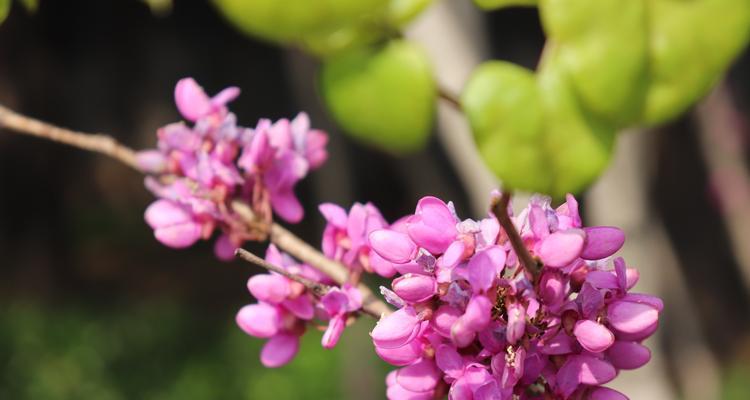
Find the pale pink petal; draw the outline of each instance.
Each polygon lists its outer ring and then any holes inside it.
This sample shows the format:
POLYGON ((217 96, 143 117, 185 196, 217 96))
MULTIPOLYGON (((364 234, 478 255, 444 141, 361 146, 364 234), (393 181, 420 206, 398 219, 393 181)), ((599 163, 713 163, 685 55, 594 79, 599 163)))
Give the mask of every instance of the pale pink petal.
POLYGON ((247 286, 251 294, 257 299, 261 301, 276 304, 283 302, 290 294, 291 290, 288 279, 280 275, 272 274, 260 274, 251 277, 248 281, 247 286))
POLYGON ((609 324, 617 330, 624 333, 633 334, 646 330, 657 322, 659 311, 650 304, 642 303, 637 303, 626 301, 618 301, 609 305, 607 312, 608 320, 609 324))
POLYGON ((467 305, 465 313, 461 318, 466 324, 468 328, 476 332, 485 328, 489 322, 491 317, 492 302, 486 297, 482 295, 473 295, 467 305))
POLYGON ((413 363, 422 357, 422 343, 418 340, 413 340, 413 341, 403 346, 392 349, 388 349, 376 346, 375 351, 382 359, 390 364, 397 366, 405 366, 413 363))
POLYGON ((419 246, 424 248, 435 255, 443 253, 454 240, 457 234, 456 226, 457 220, 451 211, 443 201, 434 197, 428 196, 421 199, 418 203, 414 218, 408 222, 407 229, 409 235, 419 246))
POLYGON ((492 246, 475 254, 468 263, 468 279, 475 293, 485 292, 493 286, 497 277, 502 271, 504 267, 506 259, 506 252, 499 246, 492 246))
POLYGON ((390 262, 402 264, 411 261, 416 253, 417 247, 406 234, 387 229, 374 230, 369 236, 369 243, 372 249, 379 255, 390 262))
POLYGON ((280 322, 278 310, 273 306, 263 303, 259 303, 245 306, 239 311, 236 317, 236 322, 240 328, 248 334, 260 338, 268 338, 277 334, 280 322))
POLYGON ((435 349, 435 361, 437 366, 448 376, 454 379, 458 379, 463 373, 464 362, 462 357, 453 346, 447 344, 443 344, 435 349))
POLYGON ((431 298, 437 292, 437 283, 433 277, 425 275, 409 274, 396 278, 392 283, 392 289, 399 297, 408 302, 415 303, 425 301, 431 298))
POLYGON ((614 335, 603 325, 591 320, 581 320, 576 323, 574 330, 574 334, 581 345, 587 350, 594 353, 599 353, 610 347, 614 342, 614 335))
POLYGON ((558 231, 550 235, 541 242, 537 254, 546 266, 551 267, 564 267, 580 256, 585 240, 585 233, 579 229, 571 229, 564 231, 558 231))
POLYGON ((526 320, 525 321, 526 313, 524 306, 516 301, 507 305, 508 323, 506 333, 506 339, 510 344, 514 344, 525 334, 526 320))
POLYGON ((271 337, 261 350, 260 359, 262 364, 268 368, 276 368, 284 365, 291 361, 297 353, 299 349, 299 336, 287 333, 281 333, 271 337))
POLYGON ((409 391, 418 392, 424 392, 434 389, 438 382, 441 374, 434 361, 430 359, 423 359, 421 361, 399 369, 396 375, 396 380, 398 384, 409 391))
POLYGON ((410 342, 418 334, 420 326, 417 316, 413 309, 406 307, 380 319, 371 333, 371 336, 376 346, 386 348, 395 348, 400 347, 410 342))
POLYGON ((327 349, 331 349, 335 347, 344 330, 346 324, 345 321, 345 315, 337 315, 332 318, 329 322, 328 326, 322 338, 322 347, 327 349))
POLYGON ((155 150, 145 150, 136 152, 136 162, 140 170, 147 173, 157 174, 163 172, 167 166, 167 159, 161 151, 155 150))
POLYGON ((341 207, 335 204, 331 203, 323 203, 318 206, 319 210, 326 220, 327 222, 331 224, 337 228, 342 230, 346 229, 348 217, 346 211, 341 207))
POLYGON ((209 98, 204 91, 193 78, 185 78, 177 82, 174 95, 176 104, 178 109, 185 119, 192 121, 196 121, 211 111, 211 104, 209 98))
POLYGON ((202 231, 202 226, 196 222, 190 221, 188 222, 182 223, 156 229, 154 232, 155 238, 164 245, 174 248, 185 248, 191 246, 200 239, 202 231))

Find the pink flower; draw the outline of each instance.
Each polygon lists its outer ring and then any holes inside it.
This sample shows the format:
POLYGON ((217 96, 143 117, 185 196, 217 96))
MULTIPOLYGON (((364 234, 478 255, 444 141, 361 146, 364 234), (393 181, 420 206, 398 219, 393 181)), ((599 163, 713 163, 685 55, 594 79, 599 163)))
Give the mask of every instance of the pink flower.
POLYGON ((285 119, 273 123, 262 119, 254 130, 238 126, 235 115, 228 111, 227 104, 239 95, 239 89, 231 86, 211 98, 191 77, 178 81, 175 90, 175 101, 180 112, 193 126, 183 123, 168 124, 157 131, 157 148, 141 151, 136 154, 137 166, 146 173, 156 175, 147 177, 146 185, 158 198, 175 203, 171 208, 161 204, 150 209, 148 221, 160 242, 175 248, 187 247, 200 239, 209 239, 215 229, 221 233, 214 247, 216 255, 223 260, 233 259, 234 250, 248 240, 261 240, 266 233, 248 228, 232 207, 235 200, 249 205, 261 222, 271 223, 271 209, 288 222, 297 222, 302 218, 303 210, 294 193, 294 187, 312 169, 320 167, 326 159, 327 134, 310 128, 309 118, 303 112, 290 122, 285 119), (155 214, 170 213, 162 218, 155 214))
POLYGON ((335 347, 346 325, 346 319, 352 313, 360 309, 362 305, 362 300, 360 292, 356 287, 346 284, 342 289, 334 288, 322 297, 320 303, 329 318, 329 324, 322 338, 322 347, 329 349, 335 347))

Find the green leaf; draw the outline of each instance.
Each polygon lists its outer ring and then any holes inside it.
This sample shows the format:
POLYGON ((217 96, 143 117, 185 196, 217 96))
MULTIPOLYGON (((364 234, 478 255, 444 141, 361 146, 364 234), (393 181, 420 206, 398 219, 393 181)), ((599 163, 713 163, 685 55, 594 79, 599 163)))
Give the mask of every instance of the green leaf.
POLYGON ((431 4, 433 0, 391 0, 388 9, 388 18, 391 24, 397 27, 401 27, 404 26, 410 22, 420 14, 431 4))
POLYGON ((10 4, 11 0, 0 0, 0 23, 1 23, 6 19, 10 9, 10 4))
POLYGON ((423 51, 414 44, 401 40, 395 40, 380 48, 359 48, 331 58, 324 63, 321 73, 321 93, 332 115, 345 131, 361 141, 395 153, 403 153, 413 151, 422 147, 430 134, 435 112, 436 89, 429 61, 423 51))
POLYGON ((480 153, 487 165, 503 182, 503 186, 541 192, 550 192, 552 185, 552 177, 549 164, 543 146, 543 113, 535 76, 532 71, 510 63, 499 61, 485 62, 474 71, 462 94, 461 103, 471 127, 480 153))
POLYGON ((382 16, 387 5, 383 0, 232 0, 214 0, 214 3, 225 17, 243 32, 268 40, 280 42, 298 42, 311 35, 333 32, 345 26, 353 24, 357 21, 382 16))
POLYGON ((750 0, 653 0, 649 11, 651 46, 651 81, 646 102, 644 119, 646 123, 652 125, 674 118, 708 92, 731 62, 746 44, 750 35, 750 0))
POLYGON ((613 127, 583 113, 564 71, 548 58, 538 76, 523 68, 506 62, 496 61, 485 63, 474 72, 462 95, 462 103, 482 157, 490 168, 502 181, 505 187, 545 193, 560 198, 569 192, 578 192, 595 179, 607 165, 611 154, 615 131, 613 127))
POLYGON ((648 80, 648 38, 646 0, 541 0, 540 11, 544 26, 550 39, 555 44, 559 59, 558 65, 566 70, 576 93, 589 110, 619 126, 626 126, 637 121, 641 114, 648 80))
POLYGON ((506 7, 515 6, 536 6, 539 0, 474 0, 475 4, 481 8, 487 10, 492 10, 506 7))

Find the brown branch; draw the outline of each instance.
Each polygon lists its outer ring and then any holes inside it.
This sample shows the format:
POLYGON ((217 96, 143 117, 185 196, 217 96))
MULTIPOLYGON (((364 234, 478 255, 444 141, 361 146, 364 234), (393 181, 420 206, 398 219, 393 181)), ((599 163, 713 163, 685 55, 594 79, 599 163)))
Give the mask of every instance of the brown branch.
POLYGON ((499 201, 494 201, 492 207, 492 211, 499 223, 505 231, 509 239, 514 250, 522 265, 536 280, 541 272, 541 266, 539 262, 532 257, 525 246, 521 237, 508 213, 508 207, 511 196, 511 191, 504 190, 499 201))
POLYGON ((235 252, 235 256, 261 267, 284 276, 289 279, 297 282, 303 285, 311 291, 316 296, 321 297, 328 293, 331 289, 330 286, 308 279, 300 275, 294 274, 289 272, 283 268, 270 263, 252 253, 238 247, 235 252))
POLYGON ((34 136, 65 144, 85 150, 101 153, 115 159, 136 170, 141 171, 136 162, 135 151, 121 144, 111 137, 103 134, 88 134, 58 127, 17 113, 5 107, 0 104, 0 126, 13 130, 20 133, 34 136))
MULTIPOLYGON (((0 125, 22 134, 26 134, 62 143, 85 150, 101 153, 125 164, 138 171, 143 172, 136 163, 135 151, 119 143, 111 137, 101 134, 91 134, 69 130, 27 117, 10 110, 0 105, 0 125)), ((329 276, 339 284, 345 283, 348 277, 348 268, 340 263, 330 259, 295 235, 279 225, 274 223, 270 225, 270 229, 266 227, 260 227, 259 222, 247 205, 236 200, 232 205, 234 211, 238 213, 251 230, 265 229, 270 231, 271 241, 276 244, 279 248, 314 268, 329 276)), ((376 318, 392 312, 385 302, 378 299, 368 287, 363 284, 357 285, 363 297, 363 310, 376 318)))
POLYGON ((451 105, 460 111, 462 107, 459 98, 454 94, 449 91, 443 87, 438 86, 438 97, 451 105))

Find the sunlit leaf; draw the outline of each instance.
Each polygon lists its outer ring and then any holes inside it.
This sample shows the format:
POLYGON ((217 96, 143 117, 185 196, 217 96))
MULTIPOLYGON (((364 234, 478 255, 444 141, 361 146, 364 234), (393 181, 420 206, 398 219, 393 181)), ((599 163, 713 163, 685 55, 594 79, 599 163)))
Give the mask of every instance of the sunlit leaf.
POLYGON ((0 23, 2 23, 6 18, 9 12, 10 8, 10 1, 12 0, 0 0, 0 23))
POLYGON ((389 4, 388 13, 389 22, 390 22, 396 26, 403 26, 410 22, 427 8, 434 0, 391 0, 389 4))
POLYGON ((434 117, 436 90, 430 63, 423 51, 414 44, 398 39, 380 47, 356 49, 332 58, 324 63, 321 75, 321 93, 332 115, 345 131, 361 141, 392 152, 401 153, 416 150, 424 145, 430 133, 434 117))
POLYGON ((540 0, 473 0, 480 8, 488 10, 498 9, 500 8, 512 6, 535 6, 540 0))

